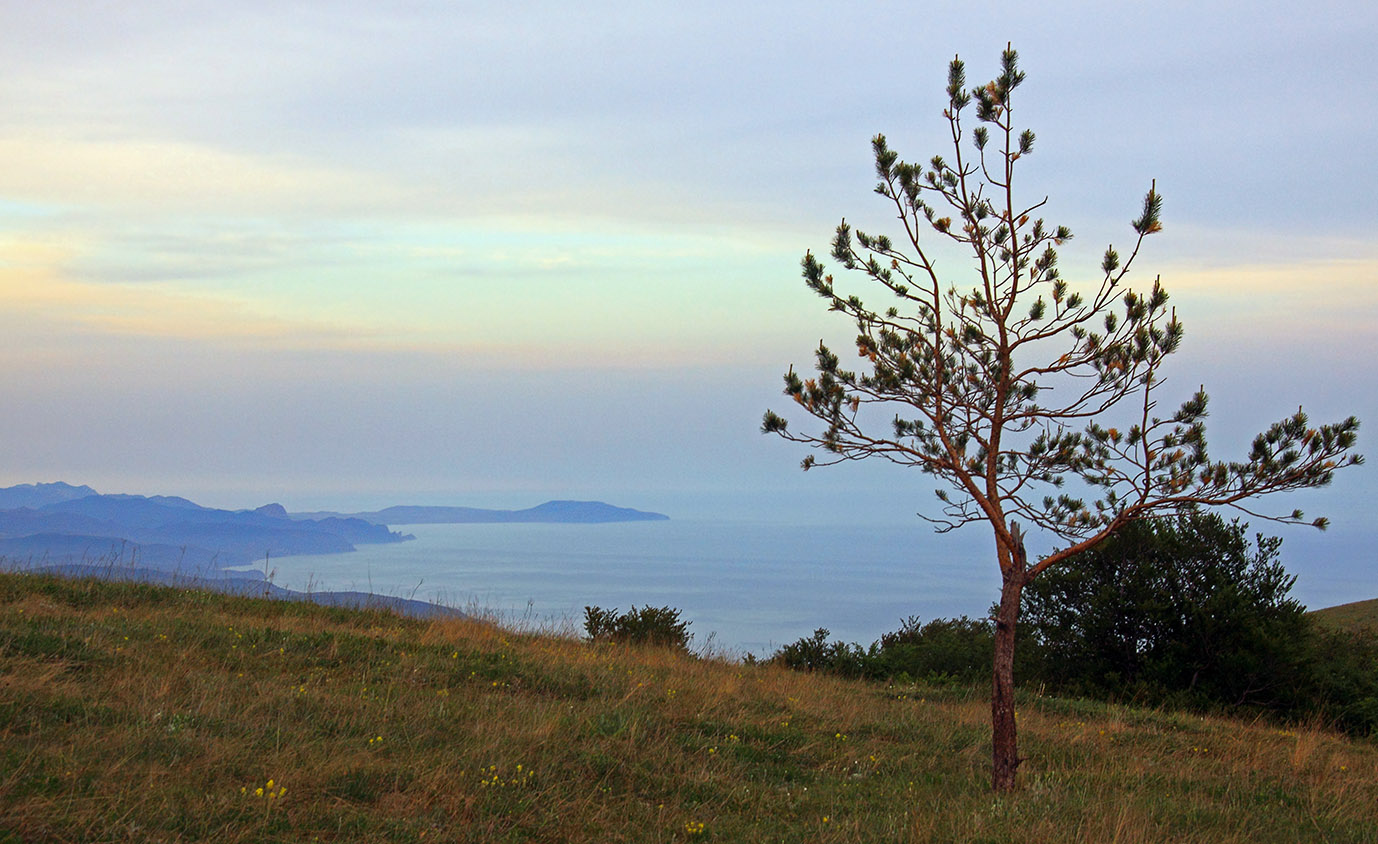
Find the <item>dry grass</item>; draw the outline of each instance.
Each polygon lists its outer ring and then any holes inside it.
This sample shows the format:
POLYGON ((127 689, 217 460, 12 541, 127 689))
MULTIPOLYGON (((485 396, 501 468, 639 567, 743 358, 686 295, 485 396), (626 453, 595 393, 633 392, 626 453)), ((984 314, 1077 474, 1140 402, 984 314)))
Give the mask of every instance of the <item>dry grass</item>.
POLYGON ((1307 614, 1327 627, 1339 630, 1368 629, 1378 630, 1378 598, 1339 605, 1313 611, 1307 614))
POLYGON ((1187 842, 1378 842, 1378 747, 1315 728, 1294 729, 1048 698, 1022 702, 1022 791, 1003 799, 988 793, 988 710, 980 691, 956 688, 890 688, 721 661, 509 631, 477 621, 419 621, 377 612, 357 612, 142 586, 3 575, 0 592, 0 841, 314 841, 1187 842))

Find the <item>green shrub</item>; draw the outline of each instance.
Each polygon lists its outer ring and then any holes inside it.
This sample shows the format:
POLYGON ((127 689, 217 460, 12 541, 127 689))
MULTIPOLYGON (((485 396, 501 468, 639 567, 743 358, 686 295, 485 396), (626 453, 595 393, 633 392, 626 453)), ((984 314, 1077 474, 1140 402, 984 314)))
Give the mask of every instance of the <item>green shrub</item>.
POLYGON ((1304 649, 1309 685, 1303 691, 1316 714, 1352 734, 1378 736, 1378 631, 1372 628, 1342 631, 1327 628, 1308 619, 1311 623, 1304 649))
POLYGON ((1248 540, 1247 525, 1212 514, 1188 514, 1177 518, 1136 521, 1098 545, 1042 573, 1024 591, 1022 623, 1028 646, 1044 652, 1034 662, 1043 680, 1066 691, 1153 703, 1175 703, 1207 708, 1248 706, 1287 711, 1302 703, 1296 697, 1305 672, 1302 642, 1306 634, 1303 607, 1288 594, 1295 580, 1278 561, 1281 539, 1259 536, 1256 546, 1248 540))
POLYGON ((906 675, 911 678, 934 680, 941 679, 968 682, 989 678, 994 654, 994 627, 988 619, 971 619, 965 616, 954 619, 935 619, 923 625, 916 615, 902 621, 900 630, 881 636, 878 649, 872 658, 872 673, 889 678, 896 678, 906 675))
POLYGON ((680 610, 667 607, 656 607, 646 606, 638 609, 634 604, 629 611, 619 616, 616 609, 606 610, 596 606, 585 606, 585 631, 591 642, 608 641, 654 645, 686 650, 691 636, 687 629, 690 622, 680 620, 680 610))
POLYGON ((1292 721, 1319 717, 1352 734, 1378 734, 1378 632, 1371 630, 1329 630, 1313 621, 1289 594, 1295 580, 1279 562, 1281 539, 1260 536, 1251 544, 1244 524, 1200 513, 1134 523, 1100 544, 1043 573, 1025 589, 1020 646, 1025 672, 1063 693, 1200 710, 1260 709, 1292 721))
POLYGON ((803 637, 791 644, 784 646, 771 657, 772 661, 792 669, 812 672, 816 671, 846 676, 873 676, 871 654, 855 644, 849 644, 838 641, 828 643, 829 630, 819 627, 811 637, 803 637))
POLYGON ((828 640, 829 632, 825 627, 782 648, 771 657, 771 661, 796 670, 821 672, 845 676, 885 679, 968 682, 987 678, 993 661, 994 633, 991 622, 963 617, 956 619, 935 619, 924 625, 916 615, 902 621, 899 630, 886 634, 866 648, 854 643, 828 640))
POLYGON ((585 633, 591 641, 613 640, 617 632, 619 618, 616 613, 616 609, 606 610, 596 606, 585 606, 585 633))

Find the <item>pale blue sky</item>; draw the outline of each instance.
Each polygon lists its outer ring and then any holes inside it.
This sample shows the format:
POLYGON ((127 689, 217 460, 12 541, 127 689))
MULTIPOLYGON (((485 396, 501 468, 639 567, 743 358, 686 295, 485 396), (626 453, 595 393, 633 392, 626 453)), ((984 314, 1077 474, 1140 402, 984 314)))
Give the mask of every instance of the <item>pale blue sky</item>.
MULTIPOLYGON (((930 481, 885 466, 799 474, 797 449, 756 433, 762 410, 781 406, 778 377, 792 362, 807 366, 817 338, 851 335, 798 281, 798 260, 807 248, 823 253, 841 216, 883 231, 887 213, 873 194, 869 138, 880 131, 910 160, 942 152, 946 62, 960 52, 973 82, 990 77, 1008 40, 1029 75, 1015 108, 1040 141, 1024 170, 1029 196, 1050 195, 1047 214, 1079 235, 1062 253, 1069 277, 1095 264, 1106 242, 1123 243, 1150 179, 1165 196, 1164 232, 1148 242, 1138 279, 1161 274, 1189 331, 1171 377, 1184 394, 1203 382, 1214 397, 1213 452, 1241 455, 1251 433, 1301 404, 1323 421, 1354 413, 1378 425, 1374 355, 1378 297, 1377 78, 1370 67, 1378 16, 1369 3, 964 3, 743 4, 262 2, 0 2, 0 355, 10 397, 0 423, 0 483, 65 480, 111 491, 180 493, 219 506, 364 507, 409 501, 522 507, 552 497, 596 498, 683 515, 905 517, 931 500, 930 481)), ((1297 504, 1360 532, 1377 485, 1368 466, 1297 504)))

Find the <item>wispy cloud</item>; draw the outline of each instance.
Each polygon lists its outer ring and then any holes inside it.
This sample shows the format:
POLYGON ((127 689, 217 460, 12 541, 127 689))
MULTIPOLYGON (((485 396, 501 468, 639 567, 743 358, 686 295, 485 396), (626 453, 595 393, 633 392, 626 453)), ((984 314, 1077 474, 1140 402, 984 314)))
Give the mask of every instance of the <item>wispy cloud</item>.
MULTIPOLYGON (((40 240, 13 236, 0 241, 0 314, 23 335, 0 339, 0 351, 30 344, 88 350, 101 337, 180 343, 198 349, 254 347, 287 350, 421 355, 499 369, 638 368, 713 364, 753 356, 765 338, 781 339, 783 331, 755 326, 769 317, 769 291, 741 291, 736 308, 728 306, 733 279, 696 281, 693 268, 715 244, 686 242, 645 243, 622 252, 572 237, 558 246, 524 247, 519 234, 507 233, 492 241, 479 238, 456 246, 382 237, 354 252, 357 267, 343 261, 325 276, 294 280, 302 264, 242 264, 243 280, 236 283, 155 274, 153 282, 123 275, 117 283, 91 270, 101 248, 76 238, 40 240), (646 276, 669 256, 692 260, 687 271, 659 266, 655 279, 646 276), (379 284, 379 274, 391 275, 391 284, 379 284), (704 289, 720 291, 711 298, 700 295, 704 289)), ((785 314, 814 309, 802 294, 785 314)))
POLYGON ((1378 259, 1350 259, 1239 265, 1207 268, 1169 267, 1163 271, 1164 284, 1175 301, 1184 303, 1183 318, 1190 330, 1195 310, 1211 325, 1210 334, 1217 336, 1267 336, 1276 339, 1286 338, 1313 343, 1332 343, 1340 338, 1374 340, 1378 324, 1378 259))
POLYGON ((378 205, 393 206, 399 202, 401 191, 388 179, 325 167, 293 156, 268 157, 167 140, 73 140, 35 134, 0 136, 0 196, 92 213, 98 209, 116 213, 171 214, 189 211, 208 217, 231 212, 249 215, 311 213, 338 211, 363 212, 378 205))
POLYGON ((0 265, 0 307, 9 319, 43 323, 50 338, 70 334, 98 334, 209 342, 266 342, 295 347, 352 345, 368 338, 371 332, 363 326, 285 319, 265 312, 252 301, 232 296, 211 296, 160 283, 113 284, 76 280, 66 277, 61 270, 80 249, 75 244, 37 243, 11 239, 0 242, 5 259, 0 265))

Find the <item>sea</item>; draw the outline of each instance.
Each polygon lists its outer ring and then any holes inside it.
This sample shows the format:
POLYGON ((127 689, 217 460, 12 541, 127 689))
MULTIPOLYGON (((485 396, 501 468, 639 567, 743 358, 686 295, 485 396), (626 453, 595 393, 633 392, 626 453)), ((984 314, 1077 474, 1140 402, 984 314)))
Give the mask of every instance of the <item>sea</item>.
MULTIPOLYGON (((579 634, 587 605, 624 611, 634 606, 672 607, 689 623, 695 649, 733 656, 765 656, 824 627, 830 638, 867 645, 911 617, 985 616, 998 598, 999 578, 990 536, 978 526, 943 535, 918 518, 894 524, 786 524, 764 521, 680 520, 590 524, 480 524, 392 525, 392 529, 416 535, 412 542, 361 546, 353 553, 271 559, 272 582, 299 591, 362 591, 431 601, 494 618, 511 626, 579 634)), ((1285 536, 1282 561, 1299 579, 1291 595, 1313 608, 1378 596, 1372 537, 1366 529, 1320 533, 1303 527, 1267 531, 1285 536)))
POLYGON ((927 525, 792 525, 762 522, 672 520, 599 524, 434 524, 389 526, 417 538, 403 543, 361 546, 353 553, 275 558, 269 572, 275 584, 299 591, 362 591, 426 600, 493 617, 515 626, 579 633, 586 605, 625 611, 634 606, 672 607, 689 623, 695 649, 741 656, 764 655, 824 627, 832 638, 868 644, 910 617, 984 616, 998 596, 999 580, 993 557, 979 537, 938 537, 927 525))

